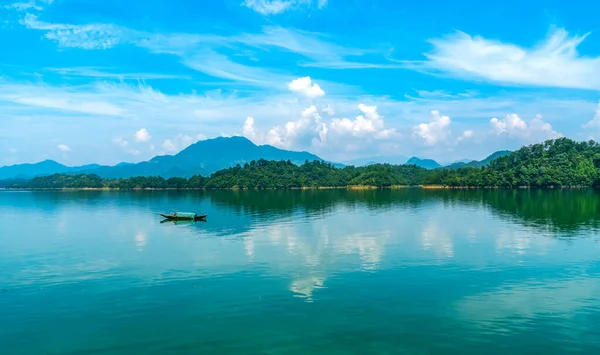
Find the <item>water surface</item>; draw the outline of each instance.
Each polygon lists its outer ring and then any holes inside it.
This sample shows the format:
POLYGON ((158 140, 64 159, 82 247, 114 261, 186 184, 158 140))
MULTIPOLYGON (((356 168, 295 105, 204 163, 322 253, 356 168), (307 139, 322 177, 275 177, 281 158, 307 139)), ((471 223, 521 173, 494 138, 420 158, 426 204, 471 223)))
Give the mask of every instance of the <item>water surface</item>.
POLYGON ((600 193, 595 190, 514 190, 436 191, 407 189, 374 191, 332 191, 99 192, 0 192, 0 354, 479 354, 530 354, 599 353, 600 343, 600 193), (161 223, 158 214, 175 210, 208 213, 207 223, 161 223))

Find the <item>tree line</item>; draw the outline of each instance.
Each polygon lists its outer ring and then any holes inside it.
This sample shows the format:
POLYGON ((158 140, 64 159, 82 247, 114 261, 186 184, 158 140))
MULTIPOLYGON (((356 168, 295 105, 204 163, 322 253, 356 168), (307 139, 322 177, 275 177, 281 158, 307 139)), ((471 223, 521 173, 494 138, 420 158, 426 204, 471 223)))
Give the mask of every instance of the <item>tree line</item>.
POLYGON ((436 185, 454 187, 464 186, 481 187, 513 187, 590 186, 600 185, 600 144, 594 141, 578 142, 565 138, 561 138, 523 147, 509 155, 492 160, 488 166, 481 167, 445 168, 430 170, 413 165, 401 165, 377 164, 361 167, 350 166, 338 169, 330 163, 319 161, 306 162, 301 165, 296 165, 289 161, 275 161, 259 160, 218 171, 207 177, 196 175, 190 178, 135 177, 119 179, 104 179, 94 174, 78 174, 74 175, 58 174, 34 178, 28 181, 15 183, 8 186, 14 188, 95 188, 140 189, 148 188, 165 189, 279 189, 358 186, 389 187, 394 186, 436 185))

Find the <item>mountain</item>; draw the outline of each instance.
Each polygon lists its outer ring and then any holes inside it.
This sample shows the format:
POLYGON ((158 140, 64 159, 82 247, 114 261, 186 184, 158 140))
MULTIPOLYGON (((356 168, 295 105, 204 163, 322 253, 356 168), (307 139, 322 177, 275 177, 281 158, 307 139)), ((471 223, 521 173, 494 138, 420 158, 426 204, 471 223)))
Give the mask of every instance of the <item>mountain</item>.
POLYGON ((119 178, 137 176, 188 177, 198 174, 207 176, 219 170, 260 159, 271 160, 289 160, 296 164, 301 164, 306 161, 323 160, 317 156, 307 152, 298 152, 282 150, 269 145, 257 146, 245 137, 234 136, 236 137, 221 137, 200 141, 192 145, 175 155, 157 156, 148 161, 135 164, 120 164, 116 166, 85 170, 79 172, 96 174, 104 178, 119 178))
POLYGON ((73 167, 69 167, 51 160, 46 160, 41 162, 33 164, 22 164, 0 167, 0 180, 11 179, 26 179, 38 176, 49 175, 59 173, 69 173, 83 170, 87 170, 99 168, 100 165, 95 164, 73 167))
POLYGON ((401 165, 407 162, 408 158, 404 156, 375 156, 373 157, 361 158, 343 162, 343 164, 348 165, 360 167, 358 166, 366 166, 376 164, 384 164, 386 163, 396 165, 401 165))
MULTIPOLYGON (((301 164, 307 161, 323 160, 317 156, 307 152, 299 152, 282 150, 269 145, 257 146, 249 140, 243 137, 221 137, 213 139, 205 140, 191 145, 176 155, 157 156, 148 161, 137 163, 121 163, 114 166, 102 166, 95 164, 76 167, 69 167, 50 160, 34 164, 23 164, 4 167, 0 167, 0 180, 13 179, 26 179, 38 176, 57 174, 70 174, 74 173, 95 174, 105 178, 120 178, 136 176, 190 177, 196 174, 207 176, 218 170, 249 162, 253 160, 289 160, 296 164, 301 164)), ((334 165, 338 167, 343 167, 342 163, 334 165)))
POLYGON ((481 167, 489 165, 490 162, 498 158, 506 156, 512 153, 509 151, 504 151, 498 151, 492 154, 486 158, 480 161, 473 160, 467 163, 461 162, 454 163, 447 166, 447 168, 456 169, 464 167, 481 167))
POLYGON ((408 165, 414 165, 428 169, 434 169, 442 167, 442 165, 441 165, 434 160, 430 159, 421 159, 413 156, 405 163, 408 165))

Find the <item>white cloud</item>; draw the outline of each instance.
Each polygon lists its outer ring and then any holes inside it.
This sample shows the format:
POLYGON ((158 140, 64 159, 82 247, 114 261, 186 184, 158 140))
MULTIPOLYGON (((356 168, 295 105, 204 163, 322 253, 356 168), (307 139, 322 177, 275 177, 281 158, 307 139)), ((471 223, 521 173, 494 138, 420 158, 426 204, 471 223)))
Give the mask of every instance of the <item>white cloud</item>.
POLYGON ((110 68, 94 67, 71 67, 69 68, 45 68, 49 71, 58 73, 65 76, 87 77, 96 78, 102 78, 124 80, 143 80, 166 79, 190 79, 190 76, 182 75, 175 75, 156 73, 134 72, 130 73, 126 72, 115 72, 110 70, 110 68))
POLYGON ((358 106, 359 110, 365 115, 359 115, 353 120, 346 118, 337 118, 333 120, 330 126, 333 131, 356 136, 362 136, 369 133, 373 133, 376 138, 386 138, 395 133, 396 130, 384 129, 384 123, 381 116, 378 114, 376 106, 368 106, 361 103, 358 106))
MULTIPOLYGON (((163 93, 146 83, 137 84, 101 82, 72 86, 65 86, 39 82, 22 84, 0 79, 0 120, 3 124, 6 149, 11 146, 20 148, 17 162, 42 160, 47 158, 43 146, 51 142, 47 134, 48 130, 61 130, 62 138, 78 148, 74 163, 81 164, 93 162, 113 164, 124 160, 129 149, 133 149, 134 133, 140 129, 140 121, 152 135, 152 141, 156 146, 154 153, 142 145, 134 147, 142 152, 138 158, 146 160, 164 150, 159 145, 169 138, 179 150, 183 147, 173 140, 182 131, 194 138, 199 131, 210 137, 241 132, 241 124, 247 116, 256 118, 253 126, 260 135, 261 144, 266 143, 266 136, 271 128, 279 126, 278 132, 285 137, 286 122, 292 121, 291 128, 306 127, 296 123, 302 119, 302 112, 307 106, 305 100, 300 100, 291 93, 259 93, 239 95, 235 92, 220 91, 163 93), (121 149, 107 149, 105 155, 98 156, 92 143, 110 145, 113 138, 118 136, 127 138, 129 146, 121 149), (19 147, 20 142, 30 139, 37 142, 27 147, 19 147), (172 123, 173 112, 177 112, 177 123, 172 123), (60 101, 61 105, 39 104, 60 101), (27 131, 22 130, 23 125, 27 125, 27 131)), ((561 122, 570 129, 569 136, 589 137, 580 127, 597 108, 598 102, 529 94, 521 92, 493 97, 454 95, 450 98, 428 97, 408 97, 404 100, 394 100, 387 97, 363 96, 332 96, 323 98, 315 105, 327 132, 312 117, 305 132, 286 145, 295 150, 308 150, 328 160, 337 161, 380 155, 414 155, 450 161, 466 158, 479 159, 498 149, 517 149, 525 140, 511 139, 508 134, 497 135, 490 127, 490 117, 504 117, 507 113, 518 112, 521 117, 533 117, 541 109, 547 122, 561 122), (435 145, 426 150, 411 139, 402 139, 400 133, 410 136, 413 127, 422 122, 421 118, 429 114, 432 107, 452 117, 451 129, 457 132, 449 142, 455 142, 465 130, 473 130, 475 134, 458 145, 435 145), (348 117, 351 123, 357 114, 367 120, 370 116, 356 108, 359 101, 374 107, 385 117, 385 125, 379 131, 350 134, 331 129, 333 120, 348 117), (335 107, 335 117, 324 113, 326 107, 335 107), (397 132, 385 138, 385 132, 390 128, 397 132)))
POLYGON ((7 5, 2 6, 7 9, 13 9, 18 11, 35 10, 39 11, 43 10, 43 7, 36 5, 34 1, 29 1, 31 2, 23 3, 25 2, 19 3, 15 3, 7 5))
POLYGON ((173 152, 177 151, 177 147, 174 144, 170 139, 168 139, 163 142, 162 147, 166 152, 173 152))
POLYGON ((18 151, 18 149, 14 148, 9 148, 8 150, 10 154, 16 154, 18 151))
POLYGON ((535 47, 529 48, 524 48, 517 45, 488 39, 478 36, 474 37, 461 32, 443 38, 431 40, 433 51, 425 54, 428 59, 422 62, 407 63, 408 66, 413 66, 418 69, 432 70, 466 78, 482 79, 507 84, 529 85, 547 87, 557 87, 595 90, 600 89, 600 57, 581 57, 577 51, 577 46, 583 42, 588 35, 571 36, 563 29, 553 29, 545 40, 535 47))
POLYGON ((594 117, 592 120, 583 125, 583 128, 588 128, 593 129, 600 130, 600 104, 599 104, 594 117))
POLYGON ((277 87, 284 81, 289 77, 276 73, 274 73, 267 69, 259 67, 245 65, 232 61, 226 56, 211 50, 204 49, 200 52, 189 55, 182 55, 182 63, 190 68, 214 77, 226 79, 231 81, 248 83, 256 86, 277 87))
POLYGON ((254 127, 254 123, 255 121, 253 117, 248 117, 245 122, 243 128, 242 132, 245 137, 253 141, 257 140, 258 136, 256 131, 254 127))
POLYGON ((473 138, 474 134, 474 131, 472 130, 465 130, 462 134, 462 135, 457 138, 457 142, 460 142, 468 139, 473 138))
POLYGON ((413 128, 413 134, 423 140, 426 145, 431 146, 441 143, 447 143, 452 134, 449 128, 452 120, 447 116, 440 115, 439 111, 434 110, 430 112, 434 119, 428 123, 422 123, 413 128))
POLYGON ((123 148, 126 148, 129 144, 129 142, 121 137, 117 137, 113 139, 113 143, 117 144, 118 145, 123 148))
POLYGON ((284 125, 275 126, 269 130, 264 134, 257 131, 254 126, 255 120, 251 117, 247 118, 243 127, 243 135, 258 144, 268 144, 283 148, 305 147, 317 146, 325 142, 327 134, 327 126, 321 122, 321 118, 315 105, 313 105, 303 111, 299 120, 288 122, 284 125))
POLYGON ((176 137, 169 139, 165 140, 162 145, 163 150, 167 153, 177 153, 200 140, 205 135, 199 134, 194 138, 184 134, 179 133, 176 137))
POLYGON ((263 28, 261 33, 252 33, 244 34, 228 38, 222 38, 221 41, 233 43, 237 43, 261 49, 268 50, 275 48, 280 49, 299 54, 314 61, 321 63, 326 62, 340 62, 344 63, 344 56, 358 56, 364 54, 363 50, 348 48, 328 41, 328 37, 318 33, 305 31, 294 29, 283 28, 278 26, 267 26, 263 28))
MULTIPOLYGON (((81 92, 82 87, 71 88, 51 87, 43 85, 18 84, 2 83, 0 78, 0 86, 0 100, 9 101, 23 105, 60 110, 78 112, 89 114, 110 115, 124 115, 124 110, 114 104, 97 98, 103 95, 97 95, 81 92)), ((103 84, 97 84, 96 89, 100 91, 107 87, 103 84)))
POLYGON ((333 116, 335 114, 335 110, 329 105, 326 106, 326 107, 322 109, 322 113, 323 112, 329 115, 329 116, 333 116))
POLYGON ((500 120, 497 118, 491 118, 490 122, 496 134, 504 134, 502 133, 514 134, 518 132, 525 132, 528 128, 526 123, 516 114, 509 114, 504 119, 500 120))
POLYGON ((318 84, 312 82, 311 78, 309 76, 300 78, 294 80, 288 84, 288 88, 293 92, 296 92, 304 95, 310 98, 320 97, 325 95, 325 93, 318 84))
MULTIPOLYGON (((303 5, 308 6, 312 5, 313 1, 311 0, 244 0, 242 5, 247 7, 263 15, 274 15, 282 13, 289 10, 297 8, 303 5)), ((316 3, 318 8, 320 9, 326 6, 328 1, 326 0, 317 0, 316 3)))
POLYGON ((346 118, 335 118, 328 122, 323 120, 319 113, 319 109, 313 105, 303 110, 298 120, 275 126, 263 133, 256 129, 254 117, 247 117, 243 129, 243 135, 259 144, 268 144, 287 149, 308 150, 319 152, 338 151, 346 147, 353 149, 367 148, 372 149, 377 141, 384 141, 401 136, 393 129, 386 129, 382 118, 377 111, 377 107, 359 104, 358 109, 364 114, 358 116, 353 120, 346 118))
POLYGON ((13 9, 17 11, 32 11, 30 10, 42 11, 44 8, 44 4, 48 5, 52 4, 54 0, 31 0, 27 2, 18 2, 2 6, 7 9, 13 9))
POLYGON ((70 152, 71 150, 72 149, 68 146, 64 144, 59 144, 57 147, 60 151, 65 152, 70 152))
POLYGON ((135 135, 135 140, 138 142, 146 142, 152 138, 146 128, 142 128, 136 132, 135 135))
POLYGON ((61 24, 55 24, 39 21, 37 16, 28 12, 24 18, 20 20, 20 23, 29 29, 42 30, 46 31, 45 37, 50 40, 56 41, 62 47, 73 47, 91 50, 96 49, 106 49, 111 48, 119 44, 129 31, 120 27, 108 24, 93 24, 83 25, 61 24))
MULTIPOLYGON (((61 47, 70 47, 91 50, 109 49, 122 44, 126 44, 144 48, 155 54, 166 53, 179 57, 182 64, 190 68, 218 78, 247 83, 257 86, 281 88, 280 83, 292 79, 280 71, 239 63, 222 54, 221 49, 225 48, 229 51, 234 48, 236 52, 247 51, 247 46, 268 51, 274 48, 299 54, 310 59, 315 63, 336 63, 336 68, 370 67, 368 63, 347 63, 343 57, 364 55, 364 50, 348 48, 332 43, 323 34, 292 29, 287 29, 276 26, 267 26, 259 33, 240 34, 231 36, 222 36, 211 34, 181 33, 152 33, 131 29, 113 24, 95 23, 80 25, 64 23, 52 23, 41 21, 35 14, 27 13, 19 22, 27 28, 44 32, 44 37, 55 42, 61 47)), ((137 73, 114 74, 83 68, 73 70, 57 69, 70 75, 126 78, 168 78, 168 74, 153 74, 137 73)), ((317 85, 313 94, 317 96, 321 95, 317 85)), ((295 0, 299 4, 310 0, 295 0)), ((323 0, 317 3, 324 5, 323 0)), ((301 65, 311 65, 310 62, 301 65)))
POLYGON ((562 136, 561 134, 555 131, 549 123, 543 121, 542 116, 538 114, 528 123, 516 114, 509 114, 503 119, 493 118, 489 121, 492 127, 492 134, 500 136, 505 136, 509 138, 514 138, 522 140, 533 141, 558 138, 562 136))

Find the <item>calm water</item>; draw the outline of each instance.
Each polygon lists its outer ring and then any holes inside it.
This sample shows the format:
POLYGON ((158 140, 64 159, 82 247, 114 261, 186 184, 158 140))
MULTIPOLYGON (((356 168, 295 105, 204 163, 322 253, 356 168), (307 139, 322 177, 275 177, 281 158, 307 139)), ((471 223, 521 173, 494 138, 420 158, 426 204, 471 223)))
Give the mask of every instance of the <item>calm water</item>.
POLYGON ((461 354, 529 354, 600 353, 600 190, 510 191, 430 191, 407 189, 389 191, 187 192, 0 192, 0 354, 461 354), (208 223, 161 223, 157 213, 177 210, 208 213, 208 223))

